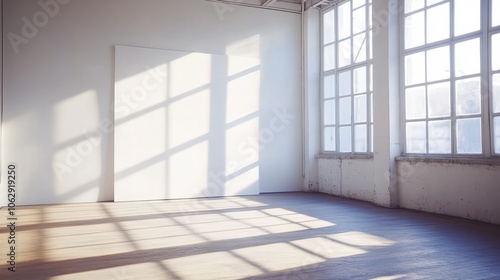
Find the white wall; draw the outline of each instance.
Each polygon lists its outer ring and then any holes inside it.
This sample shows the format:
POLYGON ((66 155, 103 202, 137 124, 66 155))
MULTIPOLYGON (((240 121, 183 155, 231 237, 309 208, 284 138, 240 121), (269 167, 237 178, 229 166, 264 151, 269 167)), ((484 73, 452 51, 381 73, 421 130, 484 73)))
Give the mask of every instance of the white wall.
POLYGON ((500 165, 490 165, 464 161, 460 163, 428 161, 400 160, 398 164, 399 182, 399 201, 400 207, 405 208, 466 218, 500 224, 500 165))
POLYGON ((260 131, 266 131, 268 135, 260 143, 260 184, 262 192, 298 190, 302 188, 301 140, 300 41, 300 15, 242 7, 217 6, 210 2, 198 0, 58 0, 57 4, 49 7, 49 17, 36 0, 7 0, 4 4, 4 79, 4 125, 3 162, 17 162, 19 171, 19 204, 85 202, 113 200, 113 137, 111 120, 113 119, 114 45, 125 45, 164 49, 257 57, 261 59, 261 72, 260 131), (270 122, 278 115, 283 119, 283 110, 294 118, 284 118, 286 125, 282 131, 271 131, 270 122), (9 40, 9 33, 18 34, 13 44, 9 40), (34 15, 37 27, 31 29, 34 15), (92 143, 89 151, 87 143, 92 143))

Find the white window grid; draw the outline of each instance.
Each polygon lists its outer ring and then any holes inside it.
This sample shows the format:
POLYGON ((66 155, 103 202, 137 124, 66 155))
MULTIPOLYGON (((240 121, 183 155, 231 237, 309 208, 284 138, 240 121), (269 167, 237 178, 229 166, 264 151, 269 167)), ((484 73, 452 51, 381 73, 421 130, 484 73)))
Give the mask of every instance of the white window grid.
MULTIPOLYGON (((405 154, 432 156, 487 157, 500 156, 500 131, 494 131, 494 125, 495 117, 500 122, 500 112, 493 112, 493 75, 500 73, 500 69, 492 70, 492 64, 493 50, 491 40, 492 36, 500 33, 500 25, 493 27, 493 17, 500 17, 500 14, 494 14, 492 7, 494 1, 499 5, 500 0, 481 0, 481 19, 480 30, 470 33, 454 36, 454 0, 426 0, 435 3, 407 13, 404 12, 404 1, 400 1, 403 7, 400 19, 400 58, 401 64, 400 71, 402 125, 401 126, 402 143, 405 154), (425 16, 423 21, 425 25, 424 32, 427 32, 427 10, 447 3, 449 4, 450 25, 448 38, 419 46, 405 49, 405 18, 423 11, 425 16), (450 66, 450 77, 430 82, 425 81, 407 86, 405 80, 405 58, 410 55, 423 52, 427 58, 427 51, 449 46, 450 66), (407 120, 406 111, 405 90, 422 86, 426 87, 438 84, 449 81, 450 87, 450 117, 429 117, 429 107, 427 90, 425 96, 425 103, 426 117, 407 120), (456 115, 456 97, 455 86, 457 81, 465 80, 479 76, 480 81, 481 103, 481 113, 462 116, 456 115), (480 74, 473 74, 456 77, 455 72, 455 46, 462 42, 466 42, 473 39, 480 39, 480 74), (457 148, 457 120, 481 118, 481 134, 480 132, 482 151, 477 153, 458 153, 457 148), (447 121, 451 121, 451 151, 447 153, 435 153, 429 152, 429 121, 447 121), (425 132, 426 142, 425 152, 421 153, 408 152, 406 129, 406 123, 425 122, 425 132), (495 148, 495 134, 498 135, 497 146, 495 148)), ((425 77, 427 77, 427 67, 424 67, 425 77)))
POLYGON ((353 0, 351 1, 337 1, 325 9, 321 12, 321 96, 321 122, 322 126, 321 135, 321 148, 323 152, 343 153, 352 154, 368 154, 373 152, 373 105, 372 60, 373 54, 371 38, 372 28, 371 20, 372 12, 372 0, 353 0), (349 2, 351 3, 350 18, 350 32, 348 36, 343 38, 339 38, 338 25, 338 7, 349 2), (333 10, 335 14, 334 34, 334 38, 333 42, 325 43, 324 32, 324 15, 333 10), (340 53, 338 48, 338 44, 347 40, 350 41, 351 62, 346 65, 339 66, 340 53), (353 78, 354 72, 364 68, 366 71, 366 90, 356 93, 353 84, 353 78), (354 13, 361 7, 365 7, 365 30, 354 33, 354 13), (350 94, 341 96, 339 90, 339 75, 349 72, 351 76, 350 89, 350 94), (340 123, 340 100, 344 100, 350 98, 350 121, 345 123, 340 123), (333 69, 325 69, 325 48, 333 45, 335 56, 333 69), (365 95, 366 109, 362 114, 365 115, 361 120, 356 120, 355 99, 358 98, 362 99, 365 95), (341 146, 340 137, 340 131, 346 128, 350 128, 350 143, 348 151, 344 151, 341 146), (360 51, 364 49, 364 61, 355 62, 360 53, 354 53, 354 37, 364 37, 361 44, 365 44, 360 49, 360 51), (325 103, 334 101, 334 108, 333 123, 325 123, 325 103), (334 77, 334 96, 325 97, 325 81, 327 77, 334 77), (356 129, 360 128, 364 130, 362 133, 366 133, 366 145, 359 149, 356 142, 356 129), (329 136, 333 138, 334 145, 333 149, 325 144, 325 137, 329 136), (325 131, 334 129, 334 134, 330 134, 325 131))

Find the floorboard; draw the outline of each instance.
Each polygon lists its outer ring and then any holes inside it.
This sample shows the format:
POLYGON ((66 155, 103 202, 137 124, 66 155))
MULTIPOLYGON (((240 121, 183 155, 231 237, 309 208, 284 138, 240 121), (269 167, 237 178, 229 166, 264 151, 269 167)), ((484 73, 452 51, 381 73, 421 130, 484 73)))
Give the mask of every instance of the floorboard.
MULTIPOLYGON (((302 193, 284 193, 255 196, 120 203, 100 203, 19 207, 17 211, 16 232, 16 273, 8 272, 6 263, 9 251, 7 242, 9 233, 5 225, 0 232, 0 279, 112 279, 367 279, 380 280, 403 279, 500 279, 500 226, 466 220, 399 209, 386 209, 363 202, 344 199, 322 194, 302 193)), ((7 208, 0 209, 2 219, 7 225, 7 208)))

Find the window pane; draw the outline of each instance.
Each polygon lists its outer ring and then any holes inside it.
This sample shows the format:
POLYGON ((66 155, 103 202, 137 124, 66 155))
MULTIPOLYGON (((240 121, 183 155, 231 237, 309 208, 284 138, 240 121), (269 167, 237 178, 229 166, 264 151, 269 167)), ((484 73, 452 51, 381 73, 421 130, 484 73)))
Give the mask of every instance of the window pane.
POLYGON ((406 148, 408 153, 426 153, 426 122, 410 122, 412 123, 407 123, 406 128, 406 148))
POLYGON ((460 80, 456 81, 456 110, 458 116, 462 116, 476 114, 481 114, 481 106, 480 81, 479 77, 475 78, 460 80))
POLYGON ((461 35, 480 30, 480 20, 481 16, 480 12, 481 0, 454 0, 455 13, 455 17, 454 24, 455 25, 454 32, 455 36, 461 35))
POLYGON ((500 154, 500 117, 495 117, 494 120, 494 137, 495 153, 500 154))
POLYGON ((445 4, 432 8, 427 11, 427 43, 430 43, 438 41, 449 38, 450 32, 450 22, 449 7, 449 3, 445 3, 445 4))
POLYGON ((370 85, 370 89, 368 90, 373 91, 373 68, 371 64, 369 67, 369 75, 370 85))
POLYGON ((363 93, 367 91, 367 84, 366 67, 361 67, 354 70, 354 81, 353 86, 354 90, 354 94, 363 93))
POLYGON ((328 100, 324 102, 324 124, 327 125, 334 125, 335 123, 335 100, 328 100))
POLYGON ((497 15, 500 15, 500 0, 492 0, 492 25, 493 27, 496 26, 500 25, 500 16, 497 15))
MULTIPOLYGON (((499 33, 492 35, 492 58, 491 56, 492 62, 492 69, 495 70, 500 70, 500 33, 499 33)), ((500 18, 500 14, 498 17, 500 18)))
POLYGON ((335 10, 331 10, 323 15, 323 19, 324 25, 323 24, 324 40, 324 44, 326 44, 331 43, 335 41, 335 27, 334 29, 335 23, 335 10))
POLYGON ((373 113, 374 109, 373 111, 374 106, 373 99, 373 94, 374 93, 370 94, 370 112, 371 117, 370 119, 373 124, 374 119, 373 117, 373 113))
POLYGON ((348 98, 343 98, 339 99, 339 122, 341 125, 350 124, 351 124, 351 97, 346 97, 348 98))
POLYGON ((406 106, 405 105, 406 119, 408 120, 426 118, 426 105, 425 86, 420 86, 422 87, 410 88, 406 90, 405 100, 406 106))
POLYGON ((349 37, 351 34, 351 12, 350 1, 343 4, 338 7, 338 37, 339 39, 343 39, 349 37))
POLYGON ((359 63, 357 62, 362 62, 366 60, 366 49, 367 43, 366 41, 367 37, 365 32, 361 34, 353 37, 353 48, 354 62, 359 63))
POLYGON ((324 71, 327 71, 335 68, 335 45, 333 44, 324 48, 324 71))
POLYGON ((351 40, 349 39, 342 41, 339 42, 339 63, 338 67, 340 68, 341 67, 346 66, 351 64, 351 40))
POLYGON ((356 34, 365 30, 366 30, 366 10, 365 6, 362 7, 354 11, 353 12, 353 34, 356 34))
POLYGON ((442 121, 430 121, 428 130, 429 132, 429 153, 440 154, 447 153, 451 153, 451 120, 444 120, 442 121))
POLYGON ((438 80, 449 79, 450 75, 450 60, 449 45, 444 47, 437 48, 427 51, 427 82, 437 81, 438 80))
POLYGON ((431 6, 431 5, 444 1, 442 0, 427 0, 427 6, 431 6))
POLYGON ((339 75, 339 96, 351 95, 351 72, 349 71, 344 71, 346 72, 341 72, 339 75))
POLYGON ((355 152, 367 152, 367 126, 365 125, 359 125, 355 126, 355 152))
POLYGON ((369 59, 373 59, 373 45, 372 41, 374 40, 372 40, 373 36, 372 35, 373 33, 371 29, 369 32, 368 38, 369 44, 369 59))
POLYGON ((370 138, 371 142, 371 151, 375 150, 374 149, 373 146, 374 148, 374 126, 372 123, 371 128, 370 138))
POLYGON ((336 149, 336 145, 335 138, 336 140, 335 131, 335 127, 326 127, 324 131, 324 150, 327 151, 335 151, 336 149))
POLYGON ((500 113, 500 74, 496 74, 494 75, 493 76, 493 82, 492 80, 493 88, 493 112, 496 113, 500 113))
POLYGON ((330 76, 325 76, 324 81, 324 98, 330 98, 335 97, 335 75, 328 75, 330 76))
POLYGON ((425 42, 425 30, 424 15, 423 11, 412 15, 405 18, 405 24, 404 22, 405 30, 405 48, 407 49, 423 45, 425 42))
POLYGON ((363 95, 355 96, 354 99, 354 119, 355 123, 367 122, 367 101, 366 96, 364 93, 363 95))
POLYGON ((405 13, 409 13, 413 11, 415 11, 424 7, 425 3, 425 0, 405 0, 405 13))
POLYGON ((434 84, 428 86, 428 102, 429 116, 430 118, 439 117, 449 117, 451 114, 450 89, 450 85, 449 81, 444 83, 434 84))
POLYGON ((420 52, 415 54, 409 55, 405 57, 405 83, 407 86, 421 83, 425 82, 425 56, 424 52, 420 52))
POLYGON ((352 142, 351 127, 349 126, 347 127, 340 127, 339 131, 340 135, 339 141, 340 147, 340 152, 352 152, 352 142))
POLYGON ((373 16, 372 15, 373 13, 372 9, 372 5, 369 5, 368 10, 368 28, 371 29, 372 27, 372 20, 373 16))
POLYGON ((365 4, 365 0, 353 0, 353 9, 365 4))
POLYGON ((474 39, 459 43, 455 44, 455 76, 460 77, 466 75, 476 74, 480 72, 480 42, 479 38, 474 39))
POLYGON ((481 125, 481 118, 475 118, 473 119, 461 119, 457 120, 457 152, 461 154, 478 154, 482 153, 482 148, 481 125))

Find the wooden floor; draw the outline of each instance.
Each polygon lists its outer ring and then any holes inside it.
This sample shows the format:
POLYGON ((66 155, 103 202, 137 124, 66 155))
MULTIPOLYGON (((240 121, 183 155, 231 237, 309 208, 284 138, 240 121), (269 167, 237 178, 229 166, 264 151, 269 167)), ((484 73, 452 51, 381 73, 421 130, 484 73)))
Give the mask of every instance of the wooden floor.
MULTIPOLYGON (((399 279, 500 279, 500 226, 397 209, 380 208, 367 203, 337 198, 328 195, 304 193, 286 193, 255 196, 191 200, 154 201, 137 203, 100 203, 68 205, 24 207, 18 208, 16 236, 17 273, 7 271, 7 231, 4 225, 0 233, 0 256, 1 264, 0 279, 148 279, 374 279, 378 280, 399 279)), ((7 225, 6 208, 1 208, 1 218, 7 225)))

